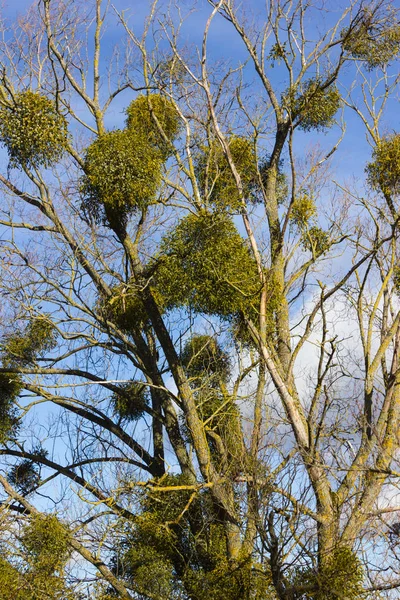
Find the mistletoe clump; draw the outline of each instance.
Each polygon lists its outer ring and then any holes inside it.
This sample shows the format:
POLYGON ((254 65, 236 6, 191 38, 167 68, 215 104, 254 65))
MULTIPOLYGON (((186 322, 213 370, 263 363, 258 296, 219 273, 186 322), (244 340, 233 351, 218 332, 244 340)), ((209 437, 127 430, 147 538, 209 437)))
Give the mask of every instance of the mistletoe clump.
POLYGON ((13 333, 6 338, 4 346, 4 360, 10 365, 19 365, 23 366, 34 363, 37 357, 41 356, 45 353, 50 351, 56 347, 57 339, 57 332, 55 327, 51 320, 45 317, 36 317, 31 319, 25 329, 13 333))
POLYGON ((181 360, 189 377, 196 379, 201 378, 207 375, 213 379, 227 381, 230 373, 230 363, 229 356, 222 348, 214 336, 194 334, 186 343, 181 354, 181 360))
POLYGON ((15 565, 11 564, 7 559, 0 555, 0 588, 2 591, 2 600, 27 600, 26 588, 26 584, 23 579, 22 575, 15 565))
POLYGON ((362 584, 364 576, 363 569, 359 559, 351 549, 346 547, 338 547, 324 561, 319 571, 307 570, 298 575, 295 582, 309 589, 304 595, 304 600, 340 600, 343 596, 344 590, 346 600, 354 600, 363 598, 365 595, 362 584))
POLYGON ((370 71, 378 67, 383 67, 397 56, 400 50, 400 26, 397 21, 394 13, 383 15, 379 18, 373 12, 366 9, 359 22, 356 27, 346 29, 341 32, 343 43, 343 47, 350 56, 365 63, 366 68, 370 71))
POLYGON ((8 475, 8 479, 16 488, 19 491, 25 496, 31 493, 36 487, 39 482, 40 477, 37 465, 31 460, 26 459, 15 465, 11 469, 8 475))
MULTIPOLYGON (((102 296, 98 301, 98 308, 104 319, 111 322, 123 332, 129 334, 136 330, 142 330, 149 322, 149 318, 145 307, 140 295, 140 290, 138 285, 133 282, 128 282, 130 283, 117 285, 111 288, 112 296, 108 298, 102 296)), ((150 286, 153 297, 162 313, 165 309, 165 300, 159 291, 152 286, 150 286)))
POLYGON ((242 442, 243 438, 241 427, 240 412, 232 396, 212 387, 203 387, 194 390, 197 409, 200 417, 205 424, 211 456, 216 464, 219 464, 219 469, 226 475, 238 474, 243 470, 245 462, 245 450, 242 442), (217 439, 214 434, 217 434, 217 439))
MULTIPOLYGON (((25 496, 33 492, 39 483, 40 481, 40 469, 38 462, 34 462, 34 460, 28 459, 23 459, 23 460, 15 464, 10 470, 7 476, 9 482, 14 485, 16 489, 25 496)), ((37 461, 47 456, 47 451, 40 445, 32 449, 32 452, 35 456, 37 461)))
POLYGON ((291 207, 290 217, 292 221, 297 227, 301 229, 307 226, 309 222, 316 214, 316 208, 314 200, 307 193, 303 193, 303 194, 296 198, 291 207))
POLYGON ((159 89, 165 89, 172 86, 179 86, 190 80, 190 78, 184 65, 175 55, 166 54, 158 59, 156 67, 153 72, 152 75, 159 89))
POLYGON ((400 192, 400 134, 393 134, 381 140, 375 148, 373 152, 373 162, 367 165, 366 170, 368 176, 368 180, 371 186, 376 189, 380 189, 385 195, 398 195, 400 192))
POLYGON ((132 212, 144 209, 155 200, 156 193, 161 181, 161 170, 162 162, 159 152, 150 146, 146 139, 132 134, 126 130, 117 130, 100 135, 87 149, 85 159, 85 174, 82 180, 81 191, 83 198, 83 210, 96 221, 102 220, 106 222, 114 229, 119 230, 125 227, 127 218, 132 212))
POLYGON ((393 269, 393 273, 392 278, 394 288, 397 294, 400 294, 400 266, 396 265, 395 265, 393 269))
POLYGON ((114 324, 124 332, 129 333, 136 329, 142 329, 148 319, 142 302, 139 296, 137 287, 133 284, 120 284, 112 288, 112 296, 109 298, 101 298, 98 303, 100 311, 103 317, 114 324))
POLYGON ((138 594, 156 598, 177 598, 173 590, 179 587, 177 571, 181 574, 184 570, 190 554, 184 551, 185 543, 190 532, 188 525, 188 512, 192 512, 193 504, 185 511, 193 491, 187 489, 188 482, 185 476, 166 474, 162 477, 150 481, 141 502, 141 511, 127 535, 115 560, 116 568, 116 573, 130 583, 138 594), (149 571, 155 576, 149 577, 149 571))
POLYGON ((132 381, 121 386, 121 393, 115 392, 112 396, 112 402, 115 412, 123 419, 130 421, 135 421, 141 418, 149 404, 149 397, 148 390, 144 383, 132 381))
POLYGON ((61 573, 70 555, 70 542, 71 536, 68 530, 58 519, 55 515, 32 515, 29 523, 24 530, 22 540, 24 546, 30 558, 30 562, 35 569, 50 575, 56 572, 61 573))
MULTIPOLYGON (((196 158, 195 169, 201 193, 206 200, 218 208, 236 210, 240 210, 242 199, 228 160, 220 144, 215 141, 207 147, 201 149, 196 158)), ((243 189, 243 199, 248 200, 255 200, 258 181, 258 173, 257 158, 254 143, 249 139, 233 135, 229 141, 229 149, 231 157, 237 171, 240 176, 243 189)))
POLYGON ((186 216, 170 234, 163 239, 161 246, 162 254, 155 271, 156 287, 165 299, 167 308, 188 307, 197 312, 226 318, 230 318, 239 312, 250 312, 253 303, 259 296, 260 286, 256 264, 243 240, 229 216, 225 214, 205 213, 186 216))
POLYGON ((327 252, 331 246, 331 242, 330 238, 329 233, 317 226, 313 226, 304 230, 303 232, 301 241, 304 249, 310 251, 314 257, 318 257, 327 252))
POLYGON ((127 127, 138 139, 147 140, 148 144, 161 153, 162 158, 165 160, 173 153, 173 142, 178 134, 181 126, 179 114, 173 102, 167 98, 158 94, 139 95, 129 106, 127 110, 127 127))
POLYGON ((11 166, 28 168, 49 167, 60 160, 68 145, 68 135, 66 118, 57 110, 56 103, 39 93, 28 90, 15 95, 10 103, 0 109, 0 140, 5 146, 8 152, 11 166))
POLYGON ((316 130, 322 130, 331 127, 334 122, 334 117, 339 109, 341 100, 340 94, 336 86, 332 85, 325 87, 320 79, 311 79, 303 85, 299 87, 295 87, 285 94, 283 100, 285 106, 290 113, 292 122, 296 124, 301 129, 305 131, 316 130))
POLYGON ((156 550, 150 545, 141 544, 130 548, 123 557, 123 565, 120 565, 120 569, 127 579, 132 581, 133 588, 140 597, 158 598, 162 599, 171 598, 176 598, 173 593, 173 586, 174 582, 173 573, 173 565, 165 556, 156 550))
POLYGON ((85 216, 91 221, 108 225, 119 235, 124 236, 129 216, 137 211, 143 211, 156 200, 156 194, 161 182, 161 173, 162 165, 172 152, 173 148, 172 144, 180 128, 179 116, 174 104, 166 98, 155 94, 146 96, 140 96, 130 104, 127 110, 127 129, 108 132, 99 136, 86 150, 84 169, 84 175, 81 181, 82 210, 85 216))
MULTIPOLYGON (((4 338, 2 346, 2 368, 11 368, 33 364, 37 358, 55 347, 57 336, 54 324, 46 317, 35 317, 29 321, 28 325, 22 330, 17 330, 4 338)), ((3 443, 13 435, 17 427, 17 413, 15 402, 24 386, 19 374, 3 372, 0 376, 0 443, 3 443)))
POLYGON ((254 600, 276 600, 277 597, 273 589, 271 573, 266 565, 254 564, 250 558, 245 556, 239 560, 237 567, 233 570, 223 555, 224 547, 223 532, 221 527, 215 526, 213 530, 213 560, 209 562, 209 568, 199 571, 194 570, 185 574, 185 586, 193 600, 202 600, 206 598, 210 600, 235 600, 239 598, 250 598, 254 600))
POLYGON ((12 437, 16 430, 18 422, 17 417, 17 411, 15 406, 15 402, 19 395, 23 387, 22 381, 19 375, 10 373, 0 373, 0 444, 3 444, 12 437))
MULTIPOLYGON (((190 384, 194 392, 195 400, 199 416, 203 422, 207 423, 206 431, 212 430, 219 438, 219 444, 215 444, 215 437, 209 435, 209 445, 211 454, 217 462, 221 461, 221 467, 226 474, 233 469, 237 471, 243 465, 243 448, 240 442, 242 437, 239 411, 233 399, 226 391, 226 387, 230 374, 230 362, 228 354, 223 350, 214 336, 194 334, 186 343, 180 357, 186 372, 190 379, 190 384)), ((181 428, 187 440, 191 439, 190 432, 184 423, 181 428)))
POLYGON ((71 535, 69 531, 58 519, 55 515, 33 514, 30 518, 29 522, 25 527, 22 534, 21 540, 27 562, 29 566, 25 574, 26 587, 32 591, 32 595, 26 597, 33 600, 41 598, 51 598, 55 600, 72 600, 73 595, 66 585, 64 570, 71 553, 71 535))
POLYGON ((207 491, 199 493, 185 476, 166 474, 160 478, 151 480, 142 499, 141 510, 122 543, 114 561, 116 574, 130 584, 137 594, 153 598, 167 598, 172 600, 185 597, 201 600, 208 597, 212 600, 235 600, 239 598, 252 598, 256 600, 268 600, 274 598, 269 571, 260 565, 254 565, 248 556, 240 557, 234 569, 227 559, 225 531, 216 514, 215 507, 207 491), (154 577, 149 577, 150 570, 154 577))

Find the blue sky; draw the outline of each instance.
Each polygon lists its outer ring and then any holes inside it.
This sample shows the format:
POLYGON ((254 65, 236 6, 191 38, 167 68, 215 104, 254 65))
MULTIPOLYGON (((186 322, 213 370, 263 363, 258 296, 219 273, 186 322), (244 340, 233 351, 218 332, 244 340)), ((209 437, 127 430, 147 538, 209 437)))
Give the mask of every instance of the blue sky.
MULTIPOLYGON (((346 110, 347 131, 340 153, 340 159, 336 165, 344 176, 348 177, 356 173, 362 177, 364 166, 370 155, 370 149, 365 142, 365 131, 362 124, 352 111, 346 110)), ((218 16, 213 22, 210 32, 208 47, 210 60, 228 60, 233 66, 246 59, 243 44, 230 24, 218 16)), ((212 9, 206 0, 197 0, 196 9, 186 22, 182 30, 182 41, 191 45, 200 44, 204 25, 212 9)), ((115 0, 112 4, 118 11, 125 10, 130 25, 135 32, 140 33, 150 5, 150 0, 115 0)), ((307 24, 311 37, 318 39, 319 27, 323 28, 328 24, 332 24, 341 13, 343 8, 348 6, 348 2, 329 3, 330 13, 319 12, 319 18, 330 19, 323 27, 319 22, 311 22, 307 24)), ((326 134, 322 133, 297 134, 297 140, 301 148, 317 142, 327 147, 338 138, 338 132, 334 130, 326 134)), ((32 4, 31 0, 5 0, 2 12, 4 18, 12 21, 32 4)), ((242 4, 249 13, 249 22, 254 21, 258 25, 262 24, 265 18, 265 0, 253 0, 242 4)), ((394 98, 388 103, 386 115, 383 121, 383 131, 389 132, 398 129, 398 98, 394 98)), ((122 27, 114 23, 108 25, 104 37, 104 45, 110 49, 121 39, 122 27)), ((109 117, 110 127, 114 119, 117 126, 121 125, 124 119, 123 108, 130 100, 125 94, 113 107, 109 117)), ((282 67, 277 66, 268 73, 273 83, 280 87, 286 85, 286 74, 282 67)), ((355 67, 349 65, 342 76, 344 87, 351 87, 355 74, 355 67)), ((258 85, 253 68, 250 64, 246 69, 246 76, 248 83, 255 81, 256 88, 258 85)), ((184 0, 179 4, 184 13, 194 4, 191 0, 184 0)))

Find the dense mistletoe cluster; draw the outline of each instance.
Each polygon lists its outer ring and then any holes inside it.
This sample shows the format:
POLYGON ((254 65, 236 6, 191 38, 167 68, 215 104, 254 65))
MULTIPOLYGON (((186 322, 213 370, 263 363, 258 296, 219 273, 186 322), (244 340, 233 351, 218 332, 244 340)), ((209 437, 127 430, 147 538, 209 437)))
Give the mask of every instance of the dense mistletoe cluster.
MULTIPOLYGON (((149 323, 149 317, 141 297, 141 287, 132 280, 125 284, 114 285, 111 289, 112 294, 110 298, 101 297, 98 301, 97 307, 103 319, 112 323, 123 332, 129 334, 136 330, 143 330, 149 323)), ((165 308, 165 301, 160 291, 151 285, 149 280, 150 288, 160 310, 163 312, 165 308)))
POLYGON ((26 459, 13 466, 8 474, 8 481, 14 485, 16 489, 25 496, 31 493, 36 487, 40 479, 39 472, 37 465, 31 460, 26 459))
MULTIPOLYGON (((35 362, 37 357, 54 348, 56 343, 56 335, 54 326, 49 319, 42 317, 31 319, 24 330, 17 330, 10 335, 6 336, 3 341, 1 359, 3 368, 14 368, 20 366, 26 366, 35 362)), ((21 375, 5 372, 0 374, 0 439, 3 443, 15 432, 17 424, 17 414, 15 403, 23 387, 21 375)))
POLYGON ((366 168, 369 183, 373 188, 381 190, 384 194, 391 195, 400 195, 400 134, 393 134, 382 139, 373 152, 373 160, 366 168))
POLYGON ((301 242, 304 249, 312 253, 315 258, 320 256, 329 250, 331 246, 331 242, 329 233, 318 226, 314 225, 306 228, 302 231, 301 242))
POLYGON ((346 29, 341 32, 343 40, 343 47, 350 56, 357 60, 363 61, 367 69, 371 71, 378 67, 383 67, 395 58, 399 54, 400 48, 400 25, 398 24, 394 11, 379 18, 371 10, 365 9, 363 14, 357 26, 352 29, 346 29))
POLYGON ((127 125, 125 129, 108 132, 101 135, 87 148, 85 157, 84 176, 81 183, 82 205, 83 210, 90 219, 107 224, 119 234, 124 233, 129 215, 136 211, 142 211, 155 201, 161 181, 162 166, 172 152, 174 140, 178 134, 180 125, 179 116, 171 101, 154 94, 147 96, 140 96, 130 104, 127 110, 127 125))
POLYGON ((340 107, 341 99, 340 94, 336 86, 332 84, 327 87, 324 86, 322 81, 318 78, 309 80, 300 86, 294 87, 284 94, 283 99, 283 104, 290 116, 291 121, 304 131, 317 130, 321 130, 331 127, 334 122, 334 117, 340 107))
POLYGON ((9 555, 11 559, 0 557, 0 582, 1 598, 5 600, 76 600, 76 596, 68 586, 63 571, 71 553, 69 544, 71 537, 69 531, 60 522, 55 515, 31 515, 29 521, 23 528, 19 538, 19 560, 15 548, 9 555))
POLYGON ((315 259, 328 251, 332 244, 329 232, 323 229, 317 225, 317 209, 313 198, 306 192, 300 192, 291 206, 290 219, 300 234, 300 242, 303 249, 311 253, 315 259))
POLYGON ((237 136, 232 136, 229 141, 229 151, 235 167, 240 177, 243 188, 241 197, 238 190, 237 184, 227 157, 219 143, 215 140, 208 146, 201 149, 196 157, 195 169, 201 193, 205 201, 218 209, 227 209, 239 211, 243 200, 257 200, 260 195, 256 193, 259 183, 256 152, 254 142, 250 139, 237 136))
POLYGON ((55 515, 36 515, 31 517, 29 524, 25 527, 23 538, 24 545, 32 560, 38 567, 49 574, 62 571, 70 555, 70 535, 64 524, 63 526, 55 515))
POLYGON ((20 375, 9 373, 0 373, 0 443, 5 443, 16 431, 18 421, 17 420, 17 411, 15 405, 15 403, 22 389, 22 381, 20 375))
MULTIPOLYGON (((147 493, 143 495, 141 511, 122 541, 114 559, 116 573, 131 585, 136 594, 145 597, 175 600, 187 596, 194 600, 222 600, 233 600, 250 597, 256 600, 272 600, 275 596, 272 591, 270 573, 264 565, 259 564, 253 565, 249 557, 239 560, 236 570, 232 571, 226 557, 226 539, 223 527, 216 517, 211 499, 207 493, 201 494, 191 488, 191 482, 183 475, 166 474, 162 478, 152 480, 147 493)), ((102 600, 110 597, 105 594, 102 600)))
POLYGON ((311 219, 316 216, 317 212, 315 203, 312 197, 308 194, 304 192, 299 194, 295 199, 291 207, 290 218, 292 221, 300 230, 308 225, 311 219))
POLYGON ((145 141, 159 153, 164 161, 173 153, 174 149, 173 143, 179 132, 181 124, 179 115, 173 102, 166 97, 156 94, 151 94, 147 95, 140 95, 131 103, 127 109, 127 129, 136 137, 145 141))
POLYGON ((191 214, 181 220, 173 231, 163 239, 161 246, 162 253, 155 275, 156 285, 165 299, 169 308, 180 307, 189 307, 196 312, 230 318, 239 312, 249 312, 259 296, 260 286, 256 264, 243 240, 230 217, 223 213, 204 213, 202 214, 191 214))
POLYGON ((132 211, 144 209, 155 200, 157 190, 161 181, 161 158, 157 152, 150 149, 146 141, 133 135, 128 130, 111 131, 97 138, 87 150, 85 160, 85 176, 83 180, 81 189, 84 199, 84 210, 98 220, 103 211, 110 226, 114 229, 125 226, 127 218, 132 211))
POLYGON ((115 411, 121 419, 124 419, 130 421, 135 421, 142 417, 149 404, 149 396, 148 389, 143 382, 138 382, 132 381, 121 386, 121 392, 114 392, 111 399, 115 411))
POLYGON ((55 348, 57 344, 57 333, 54 325, 49 318, 42 317, 38 317, 30 320, 24 330, 17 330, 5 338, 4 349, 4 355, 9 365, 19 365, 23 366, 34 363, 37 357, 41 356, 55 348))
POLYGON ((356 600, 365 597, 365 590, 363 590, 363 583, 364 573, 360 561, 354 552, 349 547, 338 547, 331 552, 329 556, 325 558, 324 562, 318 572, 310 569, 300 572, 296 577, 296 585, 305 586, 304 600, 342 600, 344 591, 346 600, 356 600))
POLYGON ((17 94, 11 99, 9 104, 0 108, 0 142, 4 144, 8 152, 11 166, 28 168, 49 167, 60 160, 68 145, 67 121, 57 108, 56 103, 39 93, 28 90, 17 94))
POLYGON ((221 347, 218 341, 215 337, 208 335, 194 334, 186 343, 180 357, 183 364, 189 377, 196 379, 206 377, 210 386, 209 379, 218 383, 221 379, 224 383, 228 380, 230 372, 230 362, 229 355, 221 347))

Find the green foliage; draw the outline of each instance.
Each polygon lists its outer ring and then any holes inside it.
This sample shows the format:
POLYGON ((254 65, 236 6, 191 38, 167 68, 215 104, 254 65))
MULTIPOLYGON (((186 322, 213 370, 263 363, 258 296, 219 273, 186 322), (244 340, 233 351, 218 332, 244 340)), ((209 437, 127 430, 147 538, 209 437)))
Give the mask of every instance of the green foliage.
POLYGON ((208 437, 210 452, 215 464, 219 465, 220 472, 227 476, 237 475, 243 471, 245 459, 244 449, 241 443, 243 437, 241 429, 241 423, 240 412, 232 397, 225 393, 222 393, 212 388, 202 387, 197 390, 196 394, 196 403, 199 415, 203 422, 206 423, 206 429, 209 433, 208 437), (217 439, 214 434, 218 435, 217 439))
POLYGON ((7 337, 4 346, 4 357, 6 357, 6 362, 10 365, 19 365, 23 366, 34 363, 37 357, 42 355, 50 351, 56 347, 57 337, 57 332, 54 325, 48 318, 42 317, 38 317, 31 319, 24 330, 19 330, 7 337))
POLYGON ((171 600, 175 598, 174 589, 178 586, 176 569, 182 569, 185 559, 182 543, 187 534, 187 515, 185 509, 190 497, 193 492, 187 489, 188 481, 184 476, 167 474, 160 478, 152 480, 141 501, 142 511, 137 517, 115 561, 115 571, 131 583, 138 593, 162 600, 171 600), (149 572, 157 574, 157 578, 153 576, 149 577, 149 572))
POLYGON ((115 392, 112 396, 112 402, 115 412, 122 418, 129 421, 135 421, 142 417, 146 408, 149 404, 149 397, 148 390, 145 384, 141 382, 131 382, 120 386, 122 394, 117 393, 115 392))
POLYGON ((331 245, 329 233, 317 226, 313 226, 308 228, 303 232, 301 241, 304 249, 312 252, 313 256, 318 257, 328 251, 331 245))
POLYGON ((128 333, 136 329, 142 329, 148 319, 144 306, 138 294, 138 287, 134 283, 130 284, 120 284, 112 288, 112 296, 110 299, 100 298, 98 302, 98 307, 104 318, 113 323, 124 332, 128 333))
MULTIPOLYGON (((135 330, 142 330, 150 322, 144 305, 140 297, 138 286, 133 282, 125 284, 122 284, 112 287, 112 298, 99 298, 97 305, 99 310, 103 317, 117 326, 122 331, 128 334, 135 330)), ((165 300, 158 290, 151 286, 151 290, 154 298, 161 312, 165 311, 165 300)))
MULTIPOLYGON (((276 314, 282 304, 282 296, 283 292, 281 283, 273 269, 264 269, 266 294, 265 315, 265 321, 266 331, 271 343, 276 337, 276 314)), ((238 313, 231 321, 232 326, 231 330, 233 337, 247 348, 254 348, 255 341, 250 334, 243 315, 238 313)), ((251 319, 254 323, 258 323, 260 308, 254 305, 245 316, 251 319)))
POLYGON ((314 200, 306 193, 304 193, 297 197, 292 205, 291 210, 290 217, 293 223, 300 229, 302 229, 307 226, 309 222, 316 214, 316 208, 314 200))
POLYGON ((163 163, 171 153, 172 143, 179 130, 179 116, 172 102, 162 96, 151 94, 147 96, 140 96, 130 104, 127 110, 127 129, 108 132, 98 137, 86 150, 84 170, 85 174, 81 181, 82 209, 89 219, 107 224, 118 233, 124 234, 128 218, 133 212, 146 209, 154 201, 161 182, 161 169, 163 163), (152 115, 156 117, 168 141, 163 140, 152 115))
POLYGON ((82 180, 81 189, 83 200, 82 206, 84 211, 97 221, 102 219, 114 229, 118 230, 125 227, 128 215, 135 211, 144 209, 155 200, 155 196, 161 181, 161 171, 162 161, 159 152, 150 146, 147 140, 132 134, 128 131, 115 130, 100 136, 90 145, 86 152, 85 161, 85 175, 82 180))
POLYGON ((354 600, 363 598, 365 595, 362 584, 364 575, 362 566, 358 558, 352 550, 346 547, 339 547, 332 552, 330 556, 326 559, 318 572, 311 570, 303 571, 296 579, 295 584, 307 586, 311 589, 302 595, 302 599, 307 600, 354 600))
POLYGON ((22 383, 18 375, 10 373, 0 373, 0 406, 4 405, 8 402, 14 402, 17 398, 22 388, 22 383))
MULTIPOLYGON (((145 528, 149 524, 151 530, 153 522, 162 523, 177 521, 185 514, 181 514, 194 490, 187 489, 191 484, 187 477, 181 474, 175 474, 167 473, 159 478, 155 478, 151 480, 151 484, 142 499, 142 507, 143 511, 142 518, 142 524, 145 528), (167 487, 168 491, 161 491, 167 487)), ((165 526, 159 531, 165 533, 165 526)), ((169 537, 167 533, 166 539, 169 537)))
MULTIPOLYGON (((210 453, 216 463, 220 463, 221 468, 225 475, 233 472, 238 473, 243 470, 244 450, 241 444, 242 437, 240 413, 233 399, 226 391, 225 385, 230 375, 230 362, 228 354, 222 350, 215 337, 207 335, 201 335, 195 334, 187 341, 181 354, 181 360, 190 379, 191 386, 194 391, 196 406, 200 419, 205 423, 206 431, 214 434, 208 436, 210 453), (219 437, 217 443, 214 433, 219 437)), ((187 440, 191 440, 190 432, 184 422, 180 427, 187 440)))
POLYGON ((375 148, 373 152, 373 162, 367 165, 366 170, 368 176, 368 180, 371 186, 376 189, 380 189, 384 194, 391 195, 398 195, 400 192, 400 134, 393 134, 383 139, 375 148))
POLYGON ((14 406, 14 404, 22 389, 22 382, 19 375, 8 373, 0 373, 0 444, 4 444, 8 440, 15 434, 17 427, 17 412, 14 406))
POLYGON ((101 583, 97 582, 93 587, 92 600, 115 600, 118 598, 118 594, 111 586, 107 586, 101 583))
POLYGON ((70 555, 70 541, 71 537, 69 532, 64 525, 63 526, 55 515, 32 515, 29 522, 23 531, 22 541, 29 558, 29 562, 36 571, 39 571, 46 575, 51 575, 56 572, 61 573, 70 555))
POLYGON ((290 89, 283 97, 283 104, 290 114, 292 122, 296 123, 301 130, 308 131, 315 129, 322 130, 331 127, 334 122, 334 117, 339 109, 341 100, 340 93, 335 85, 331 85, 327 88, 323 87, 321 79, 310 79, 300 86, 290 89))
POLYGON ((114 563, 117 574, 127 580, 138 594, 159 600, 173 600, 186 597, 196 600, 207 598, 218 600, 235 600, 240 597, 258 600, 273 600, 270 573, 259 564, 257 571, 249 557, 240 558, 238 564, 232 566, 227 560, 226 539, 223 525, 218 521, 213 504, 207 492, 201 493, 188 488, 189 483, 184 476, 167 474, 157 480, 152 480, 142 500, 142 511, 131 528, 114 563))
POLYGON ((31 515, 29 522, 23 529, 18 549, 19 559, 15 566, 6 560, 0 559, 0 600, 72 600, 76 597, 66 583, 64 573, 64 567, 70 555, 69 544, 70 535, 60 523, 55 516, 47 515, 31 515), (10 588, 13 592, 11 596, 3 595, 10 588))
POLYGON ((173 566, 171 562, 150 546, 141 545, 143 546, 132 546, 124 556, 125 565, 129 565, 127 569, 129 575, 132 579, 135 591, 156 600, 168 600, 173 598, 173 566))
MULTIPOLYGON (((34 363, 38 356, 53 349, 56 343, 56 331, 50 319, 39 317, 31 320, 24 330, 17 330, 3 340, 2 364, 3 368, 25 366, 34 363)), ((3 443, 12 437, 16 430, 17 424, 17 413, 14 404, 23 387, 21 376, 13 373, 0 373, 0 443, 3 443)))
POLYGON ((26 600, 26 593, 25 584, 22 577, 17 568, 12 565, 8 560, 0 556, 0 600, 26 600))
POLYGON ((251 310, 253 301, 258 301, 260 286, 256 265, 249 251, 230 218, 225 214, 216 214, 204 213, 199 215, 191 214, 180 221, 175 229, 163 239, 161 246, 162 253, 155 275, 156 286, 165 300, 168 308, 182 307, 186 306, 199 313, 218 315, 223 318, 229 318, 242 311, 247 313, 251 310))
POLYGON ((166 97, 158 94, 149 94, 147 95, 139 95, 129 106, 127 110, 127 128, 134 134, 136 138, 147 141, 149 145, 159 152, 165 161, 173 152, 173 142, 178 134, 181 126, 179 114, 175 107, 174 103, 166 97))
POLYGON ((38 484, 40 478, 37 466, 33 461, 27 459, 20 462, 12 467, 8 475, 8 480, 19 492, 25 496, 32 492, 38 484))
MULTIPOLYGON (((213 141, 210 146, 202 148, 196 157, 195 170, 200 190, 205 199, 219 209, 241 210, 241 198, 229 162, 220 145, 217 141, 213 141)), ((243 199, 248 200, 256 200, 255 189, 258 185, 258 177, 257 158, 253 140, 233 135, 229 141, 229 148, 233 162, 241 178, 243 189, 243 199)))
MULTIPOLYGON (((0 557, 0 600, 79 600, 79 596, 76 596, 71 589, 68 588, 63 578, 55 576, 49 576, 36 572, 24 563, 22 566, 20 561, 15 566, 5 558, 0 557)), ((21 558, 25 559, 23 552, 21 558)))
POLYGON ((181 354, 181 360, 185 368, 188 375, 194 379, 207 377, 208 384, 210 378, 218 383, 221 380, 225 382, 228 380, 230 372, 230 360, 228 354, 222 350, 216 338, 214 336, 194 334, 186 343, 181 354))
POLYGON ((277 42, 271 47, 271 49, 268 55, 268 59, 270 60, 272 64, 271 66, 274 66, 273 62, 278 61, 278 63, 283 59, 284 59, 287 53, 286 46, 286 41, 282 44, 277 42))
POLYGON ((40 473, 39 468, 40 458, 46 457, 48 453, 41 445, 34 448, 31 453, 37 457, 37 462, 29 459, 25 459, 14 465, 10 470, 8 474, 8 480, 18 491, 24 495, 30 494, 36 487, 40 480, 40 473))
POLYGON ((206 598, 209 600, 236 600, 239 598, 244 598, 254 600, 272 600, 277 598, 273 590, 270 573, 262 565, 254 565, 258 568, 255 569, 250 559, 245 559, 239 562, 234 569, 221 556, 220 560, 215 564, 215 568, 206 572, 202 571, 188 571, 186 575, 185 586, 189 592, 191 600, 203 600, 206 598))
POLYGON ((58 111, 54 102, 39 93, 28 90, 15 95, 9 105, 0 108, 0 140, 5 146, 8 152, 11 166, 16 167, 48 167, 59 161, 68 145, 68 135, 66 118, 58 111))
POLYGON ((394 13, 380 16, 380 18, 370 10, 366 9, 358 25, 351 30, 347 29, 343 30, 341 34, 343 41, 343 47, 349 55, 356 59, 364 62, 368 71, 378 67, 383 67, 398 55, 400 48, 400 27, 394 13))
POLYGON ((397 294, 399 294, 400 292, 400 267, 399 265, 395 265, 393 269, 393 277, 392 275, 393 284, 397 294))

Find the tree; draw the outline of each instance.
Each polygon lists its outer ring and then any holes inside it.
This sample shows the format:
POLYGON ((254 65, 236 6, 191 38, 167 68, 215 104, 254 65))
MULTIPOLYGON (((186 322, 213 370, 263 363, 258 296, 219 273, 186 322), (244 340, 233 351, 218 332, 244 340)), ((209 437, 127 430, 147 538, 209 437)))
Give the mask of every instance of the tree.
POLYGON ((400 587, 397 563, 398 534, 397 511, 400 334, 398 244, 399 134, 384 126, 398 85, 395 63, 399 48, 400 26, 395 9, 387 1, 348 3, 340 17, 317 4, 276 0, 244 10, 232 0, 199 2, 198 13, 180 3, 153 2, 140 35, 124 10, 99 1, 40 0, 9 30, 5 27, 1 45, 0 140, 8 157, 2 172, 1 262, 2 326, 0 385, 2 515, 5 521, 0 561, 1 599, 29 592, 33 598, 249 599, 272 600, 378 597, 400 587), (345 122, 350 133, 362 124, 370 149, 352 149, 366 157, 351 186, 334 161, 347 141, 345 122), (222 56, 213 39, 216 24, 233 38, 234 57, 222 56), (193 31, 192 44, 185 42, 186 21, 198 24, 204 16, 205 27, 193 31), (124 123, 116 114, 122 104, 126 115, 124 123))

